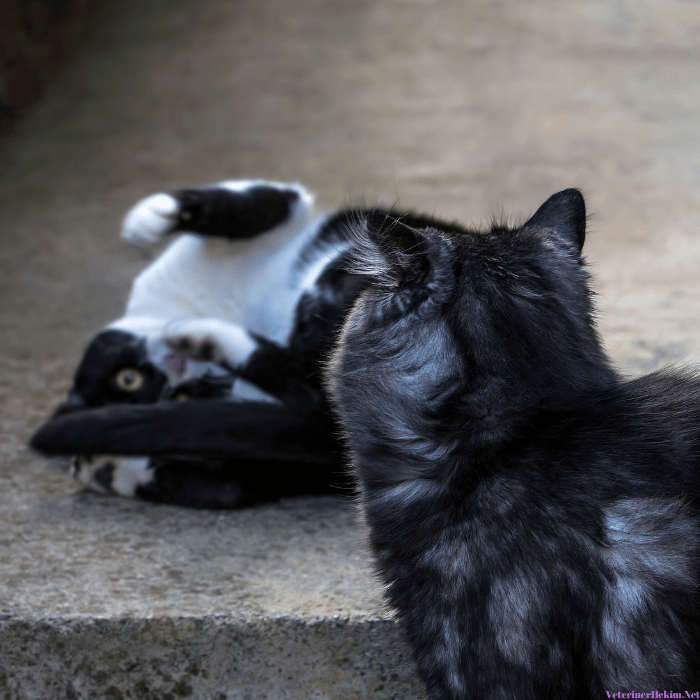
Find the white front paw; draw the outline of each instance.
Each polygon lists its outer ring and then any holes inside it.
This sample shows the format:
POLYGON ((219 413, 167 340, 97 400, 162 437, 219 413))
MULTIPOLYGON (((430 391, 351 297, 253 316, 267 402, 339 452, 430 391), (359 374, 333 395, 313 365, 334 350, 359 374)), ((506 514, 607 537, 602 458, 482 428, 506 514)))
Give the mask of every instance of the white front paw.
POLYGON ((142 248, 149 248, 154 246, 166 235, 174 230, 177 223, 180 206, 178 200, 170 195, 161 193, 147 197, 136 204, 126 215, 123 222, 121 234, 122 238, 134 246, 142 248))
POLYGON ((244 364, 257 347, 257 343, 244 329, 237 325, 219 321, 215 319, 188 319, 174 322, 169 325, 164 339, 167 345, 179 354, 201 362, 211 362, 227 365, 232 368, 237 368, 244 364))

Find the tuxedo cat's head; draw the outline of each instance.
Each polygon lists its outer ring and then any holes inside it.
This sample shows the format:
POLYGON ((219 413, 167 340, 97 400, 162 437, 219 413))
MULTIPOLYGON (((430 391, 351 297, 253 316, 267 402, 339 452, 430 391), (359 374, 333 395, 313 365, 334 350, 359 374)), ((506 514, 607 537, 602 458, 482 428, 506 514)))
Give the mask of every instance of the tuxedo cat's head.
POLYGON ((372 280, 351 311, 327 370, 328 386, 342 417, 352 421, 353 406, 363 407, 369 433, 373 419, 385 423, 389 413, 396 412, 396 441, 409 441, 428 429, 453 434, 457 424, 474 437, 493 441, 509 429, 510 417, 526 415, 528 408, 566 400, 566 394, 585 386, 604 385, 612 374, 593 325, 591 295, 581 253, 585 235, 585 205, 580 191, 569 189, 554 195, 521 227, 494 226, 483 232, 435 223, 415 226, 410 216, 389 218, 384 214, 369 214, 356 225, 354 268, 372 280))
POLYGON ((177 355, 160 340, 155 340, 147 335, 112 327, 101 332, 89 343, 74 376, 73 385, 66 400, 58 407, 55 416, 81 410, 116 404, 149 404, 160 400, 181 399, 222 398, 230 395, 234 379, 232 375, 211 363, 194 362, 177 355))
POLYGON ((109 329, 99 333, 89 344, 75 373, 73 385, 66 400, 56 411, 56 415, 89 408, 94 408, 110 404, 129 403, 153 403, 161 397, 168 380, 167 375, 152 362, 148 355, 145 339, 129 332, 113 329, 109 329))

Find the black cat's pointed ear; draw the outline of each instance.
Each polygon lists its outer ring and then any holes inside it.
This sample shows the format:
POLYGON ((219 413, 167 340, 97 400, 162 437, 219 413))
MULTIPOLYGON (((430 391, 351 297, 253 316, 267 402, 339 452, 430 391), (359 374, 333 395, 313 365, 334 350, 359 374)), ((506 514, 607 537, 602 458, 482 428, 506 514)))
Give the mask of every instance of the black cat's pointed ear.
POLYGON ((529 228, 553 231, 557 236, 575 246, 579 254, 584 246, 586 223, 586 212, 584 198, 579 190, 571 188, 556 193, 543 203, 531 218, 524 224, 523 228, 529 228))

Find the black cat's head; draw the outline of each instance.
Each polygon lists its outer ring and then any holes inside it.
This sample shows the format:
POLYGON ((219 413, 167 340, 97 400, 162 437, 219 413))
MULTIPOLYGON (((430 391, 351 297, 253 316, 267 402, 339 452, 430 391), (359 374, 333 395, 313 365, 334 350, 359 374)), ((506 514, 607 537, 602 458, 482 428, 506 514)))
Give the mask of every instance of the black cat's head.
POLYGON ((99 333, 89 344, 75 373, 73 385, 65 402, 58 407, 55 416, 88 408, 94 408, 110 404, 127 403, 152 403, 158 400, 168 381, 168 376, 149 359, 144 338, 123 330, 109 329, 99 333))
POLYGON ((393 217, 371 211, 359 224, 355 233, 355 271, 369 276, 371 281, 348 317, 327 370, 327 384, 342 417, 359 405, 378 426, 392 410, 405 417, 392 423, 408 425, 408 432, 425 432, 427 424, 448 433, 458 425, 485 439, 498 439, 512 422, 511 418, 553 402, 566 402, 566 396, 585 387, 604 385, 612 375, 593 325, 591 295, 581 253, 585 235, 585 203, 579 191, 570 188, 550 197, 525 224, 515 227, 496 225, 482 232, 410 215, 393 217))

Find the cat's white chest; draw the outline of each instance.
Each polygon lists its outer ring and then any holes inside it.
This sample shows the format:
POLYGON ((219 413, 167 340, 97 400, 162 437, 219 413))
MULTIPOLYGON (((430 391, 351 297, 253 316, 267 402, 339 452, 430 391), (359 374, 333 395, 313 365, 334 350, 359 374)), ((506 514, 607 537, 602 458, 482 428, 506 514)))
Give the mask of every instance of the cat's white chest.
POLYGON ((296 305, 300 296, 315 280, 314 260, 300 268, 299 253, 315 231, 313 226, 301 231, 286 231, 242 241, 228 241, 183 234, 150 266, 136 278, 126 310, 126 316, 155 316, 172 320, 187 318, 215 318, 242 326, 249 331, 282 344, 288 339, 293 325, 296 305))

